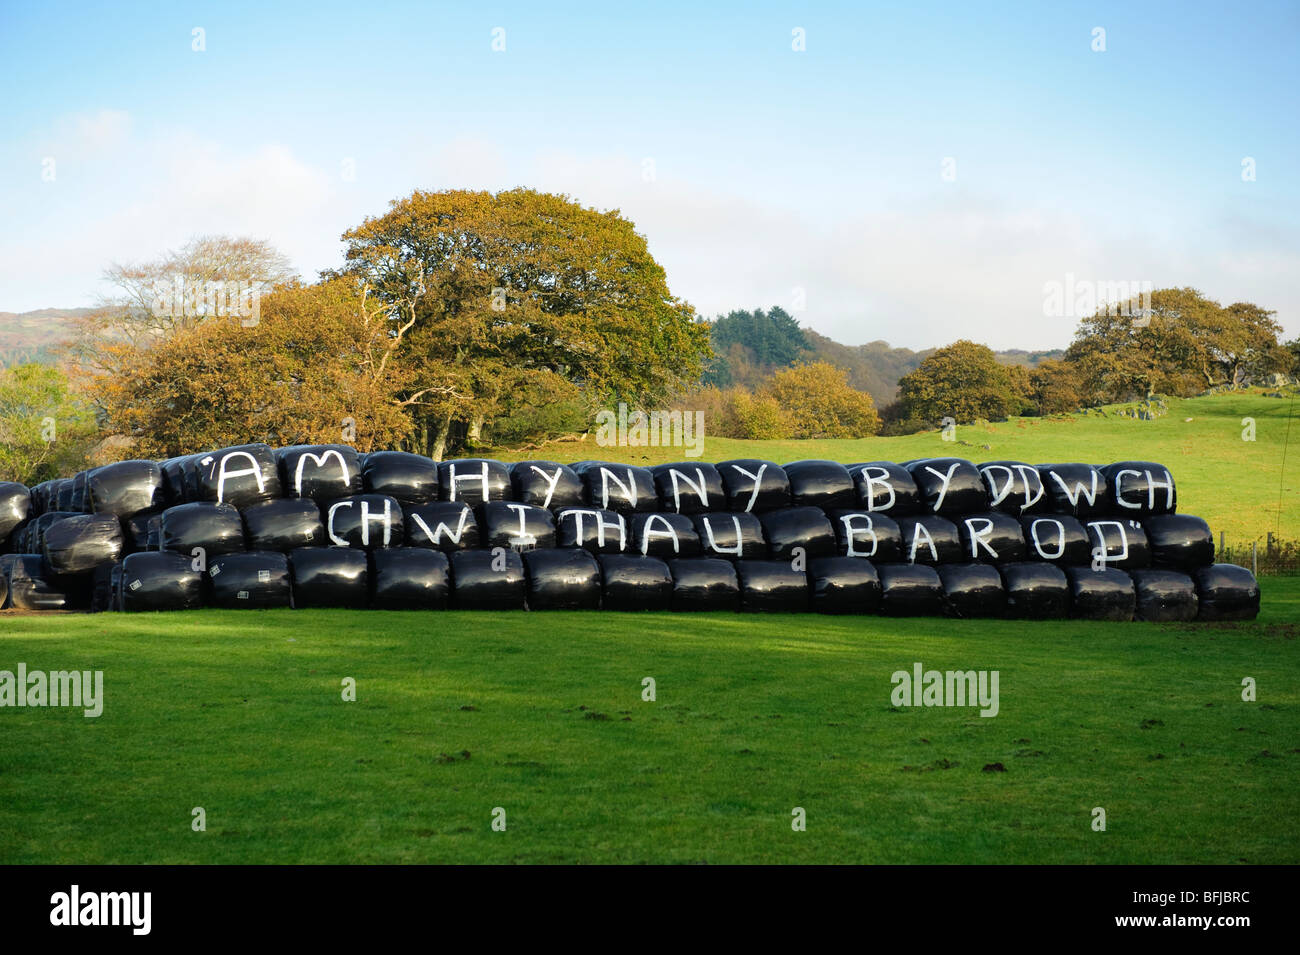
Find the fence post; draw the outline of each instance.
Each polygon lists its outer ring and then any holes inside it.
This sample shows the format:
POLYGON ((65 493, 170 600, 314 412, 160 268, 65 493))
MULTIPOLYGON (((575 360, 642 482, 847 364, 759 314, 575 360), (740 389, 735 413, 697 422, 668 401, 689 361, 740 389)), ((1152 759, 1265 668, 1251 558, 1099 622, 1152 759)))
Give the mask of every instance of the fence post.
POLYGON ((1252 575, 1258 578, 1257 559, 1257 548, 1258 540, 1252 542, 1252 575))

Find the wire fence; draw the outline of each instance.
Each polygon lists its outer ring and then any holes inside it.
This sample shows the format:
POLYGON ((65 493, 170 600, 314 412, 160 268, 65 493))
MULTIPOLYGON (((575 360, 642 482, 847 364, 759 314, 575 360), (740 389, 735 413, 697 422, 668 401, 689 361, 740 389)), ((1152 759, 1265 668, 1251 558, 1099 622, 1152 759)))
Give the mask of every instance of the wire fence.
POLYGON ((1256 576, 1265 575, 1300 574, 1300 541, 1278 539, 1270 532, 1266 537, 1251 541, 1227 543, 1221 531, 1215 558, 1218 562, 1235 564, 1251 569, 1256 576))

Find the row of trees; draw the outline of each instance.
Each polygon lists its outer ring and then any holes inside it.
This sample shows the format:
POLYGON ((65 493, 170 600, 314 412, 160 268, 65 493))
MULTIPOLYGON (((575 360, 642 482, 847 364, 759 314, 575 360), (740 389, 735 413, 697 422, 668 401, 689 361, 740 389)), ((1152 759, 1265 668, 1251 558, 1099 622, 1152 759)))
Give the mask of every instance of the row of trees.
POLYGON ((158 457, 250 438, 281 443, 347 440, 362 449, 405 446, 437 457, 482 445, 493 422, 506 422, 503 433, 530 436, 568 427, 586 430, 596 409, 625 401, 643 406, 666 401, 699 381, 709 351, 707 324, 669 291, 665 275, 628 219, 587 208, 564 197, 520 189, 507 192, 417 192, 344 234, 346 264, 307 285, 288 274, 287 263, 265 244, 220 238, 199 240, 160 262, 114 267, 108 275, 122 293, 82 325, 70 352, 81 384, 107 433, 128 436, 139 453, 158 457), (218 314, 169 299, 160 314, 157 298, 179 277, 178 289, 235 277, 258 291, 258 315, 234 309, 218 314))

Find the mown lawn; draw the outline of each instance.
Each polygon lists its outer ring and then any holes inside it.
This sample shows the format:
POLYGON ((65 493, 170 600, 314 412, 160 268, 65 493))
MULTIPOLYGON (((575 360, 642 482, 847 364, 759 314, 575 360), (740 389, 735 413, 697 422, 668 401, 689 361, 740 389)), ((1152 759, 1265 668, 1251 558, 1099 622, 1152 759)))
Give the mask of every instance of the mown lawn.
MULTIPOLYGON (((1205 518, 1217 535, 1222 529, 1229 545, 1252 541, 1273 532, 1285 540, 1300 540, 1300 422, 1292 421, 1288 440, 1288 421, 1297 412, 1291 399, 1267 398, 1257 391, 1189 399, 1169 399, 1169 414, 1149 421, 1101 414, 1011 419, 1007 422, 957 427, 954 441, 943 441, 938 430, 915 435, 847 440, 795 441, 744 441, 710 436, 707 421, 701 459, 712 462, 752 456, 782 462, 821 457, 846 463, 877 460, 903 461, 928 456, 955 456, 977 461, 1004 459, 1023 460, 1031 464, 1079 461, 1100 464, 1123 460, 1153 460, 1169 467, 1178 484, 1180 510, 1205 518), (1246 418, 1254 419, 1254 441, 1243 440, 1246 418), (1284 460, 1284 448, 1295 443, 1284 460)), ((592 436, 586 440, 557 442, 519 453, 501 449, 494 454, 504 460, 551 459, 564 462, 599 459, 649 465, 684 460, 682 447, 599 447, 592 436)))
POLYGON ((661 614, 282 611, 201 611, 172 615, 0 616, 0 669, 103 669, 107 702, 98 720, 67 709, 0 709, 0 863, 499 862, 1300 863, 1300 577, 1264 579, 1264 611, 1256 623, 1219 626, 661 614), (890 675, 919 661, 927 668, 1000 671, 1000 713, 983 719, 971 708, 892 709, 890 675), (1258 701, 1240 699, 1245 676, 1257 680, 1258 701), (206 832, 191 831, 193 808, 206 810, 206 832), (791 830, 793 808, 806 810, 807 831, 791 830), (1094 806, 1107 812, 1106 832, 1091 829, 1094 806), (356 679, 357 702, 341 699, 345 677, 356 679), (656 680, 656 701, 642 701, 644 677, 656 680), (490 827, 495 807, 506 810, 505 832, 490 827))

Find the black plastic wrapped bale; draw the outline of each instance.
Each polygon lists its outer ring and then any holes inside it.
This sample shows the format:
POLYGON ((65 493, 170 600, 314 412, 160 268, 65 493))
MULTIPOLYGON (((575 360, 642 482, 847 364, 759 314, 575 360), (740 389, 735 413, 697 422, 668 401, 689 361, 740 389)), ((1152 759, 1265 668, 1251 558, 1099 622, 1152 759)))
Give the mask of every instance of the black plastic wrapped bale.
POLYGON ((887 616, 942 616, 944 611, 944 594, 941 581, 934 567, 919 564, 875 564, 881 585, 881 610, 887 616))
POLYGON ((977 466, 988 493, 990 509, 1017 516, 1043 511, 1048 503, 1042 477, 1034 466, 1019 461, 992 461, 982 463, 977 466))
POLYGON ((149 516, 147 523, 147 529, 146 550, 157 551, 162 550, 162 538, 161 534, 162 514, 149 516))
POLYGON ((659 502, 657 510, 688 515, 722 509, 727 506, 727 496, 720 474, 714 465, 707 463, 680 462, 656 466, 651 469, 658 495, 659 502))
POLYGON ((701 551, 704 556, 732 559, 764 559, 767 555, 767 545, 759 519, 753 514, 743 513, 717 513, 696 515, 692 518, 701 542, 701 551))
POLYGON ((616 611, 661 611, 670 609, 673 589, 673 579, 665 561, 652 557, 637 557, 617 555, 603 555, 598 558, 602 576, 602 605, 604 609, 616 611))
POLYGON ((1085 523, 1090 546, 1090 562, 1097 567, 1114 567, 1122 569, 1130 569, 1151 566, 1151 553, 1149 543, 1141 523, 1131 519, 1100 518, 1085 523))
POLYGON ((282 487, 274 451, 265 444, 249 444, 218 450, 192 459, 189 463, 194 468, 197 494, 191 496, 200 501, 226 503, 241 508, 282 496, 282 487))
POLYGON ((1175 483, 1170 471, 1162 465, 1150 462, 1127 461, 1108 465, 1099 469, 1109 484, 1111 498, 1114 504, 1114 513, 1135 516, 1174 514, 1177 508, 1175 483))
POLYGON ((62 521, 81 516, 78 512, 62 511, 48 511, 23 527, 15 537, 15 544, 14 553, 40 553, 43 549, 44 536, 50 527, 62 521))
POLYGON ((594 508, 613 511, 625 515, 658 511, 658 495, 653 474, 648 468, 598 461, 586 461, 574 464, 573 469, 582 480, 587 503, 594 508))
POLYGON ((599 609, 601 598, 601 568, 595 557, 586 550, 579 548, 554 548, 547 550, 536 550, 523 554, 527 585, 527 605, 530 610, 572 610, 599 609))
POLYGON ((224 555, 210 561, 208 567, 211 606, 230 609, 254 609, 288 607, 292 606, 292 588, 290 571, 287 554, 259 551, 224 555))
POLYGON ((552 548, 556 546, 556 525, 551 511, 541 507, 509 501, 499 501, 481 505, 482 529, 485 541, 484 546, 489 548, 504 547, 520 550, 527 550, 535 548, 552 548))
POLYGON ((667 561, 673 580, 671 610, 679 612, 712 611, 738 611, 740 603, 739 583, 734 564, 730 561, 714 558, 687 558, 667 561))
POLYGON ((161 512, 146 512, 121 520, 124 536, 124 555, 159 548, 150 546, 150 535, 151 525, 155 528, 159 526, 161 518, 161 512))
POLYGON ((367 606, 369 595, 369 561, 364 550, 336 547, 305 547, 294 550, 289 556, 292 585, 293 605, 297 608, 332 607, 363 609, 367 606))
POLYGON ((449 606, 452 591, 450 562, 446 554, 432 549, 404 547, 377 550, 372 553, 373 568, 371 572, 372 588, 371 606, 376 609, 399 610, 442 610, 449 606))
POLYGON ((367 549, 402 546, 404 538, 404 514, 400 504, 388 496, 363 494, 335 501, 324 508, 326 536, 330 544, 340 547, 353 547, 367 549))
POLYGON ((851 509, 858 506, 858 497, 855 483, 845 466, 837 462, 825 460, 800 460, 783 466, 790 485, 792 504, 797 507, 809 506, 821 508, 825 511, 851 509))
POLYGON ((1042 561, 1064 565, 1082 565, 1091 563, 1091 547, 1087 530, 1078 520, 1067 515, 1024 516, 1020 520, 1028 558, 1032 561, 1042 561))
POLYGON ((562 508, 555 513, 556 533, 556 546, 562 548, 582 548, 594 554, 618 554, 627 550, 627 518, 613 511, 596 508, 562 508))
POLYGON ((671 513, 635 514, 629 522, 627 550, 631 553, 663 559, 698 557, 702 551, 698 532, 692 519, 686 515, 671 513))
POLYGON ((3 544, 16 529, 25 523, 32 514, 32 494, 25 485, 15 482, 0 482, 0 544, 3 544))
POLYGON ((973 561, 1009 562, 1026 560, 1028 553, 1021 521, 1007 513, 993 511, 982 514, 970 515, 954 518, 959 531, 963 553, 963 559, 973 561))
POLYGON ((57 497, 56 487, 58 481, 48 480, 34 485, 30 488, 29 495, 30 504, 29 517, 34 518, 52 509, 52 496, 57 497))
POLYGON ((472 507, 462 502, 441 501, 406 507, 404 514, 406 546, 435 549, 447 553, 480 547, 481 538, 480 529, 472 507))
POLYGON ((54 500, 54 509, 63 512, 80 513, 80 509, 74 506, 76 485, 76 481, 73 477, 60 481, 56 491, 56 496, 54 500))
POLYGON ((354 448, 343 445, 301 445, 280 449, 275 452, 281 484, 285 497, 310 498, 319 504, 362 493, 362 463, 354 448))
POLYGON ((163 488, 163 499, 164 507, 168 507, 188 501, 185 480, 184 464, 189 454, 166 459, 159 464, 163 488))
POLYGON ((143 552, 127 556, 122 563, 120 572, 121 608, 126 611, 167 611, 196 609, 203 606, 204 588, 203 573, 194 569, 192 559, 182 554, 166 552, 143 552))
POLYGON ((1191 515, 1163 514, 1145 517, 1141 522, 1150 547, 1152 565, 1188 570, 1214 563, 1215 548, 1212 531, 1203 519, 1191 515))
POLYGON ((1006 591, 1000 574, 996 568, 989 564, 971 563, 941 565, 934 567, 944 590, 944 609, 947 615, 959 618, 995 618, 1005 615, 1007 603, 1006 591))
POLYGON ((311 498, 284 498, 252 505, 241 512, 249 549, 287 553, 301 547, 325 546, 328 542, 319 507, 311 498))
POLYGON ((854 482, 858 499, 857 507, 872 513, 880 513, 894 516, 918 514, 922 508, 922 499, 915 481, 909 471, 897 463, 881 461, 850 464, 847 468, 854 482))
POLYGON ((768 556, 771 560, 789 562, 794 558, 796 548, 802 549, 804 559, 836 556, 837 544, 835 532, 824 511, 817 507, 805 506, 760 514, 759 519, 768 547, 768 556))
POLYGON ((1004 564, 999 567, 1007 593, 1007 611, 1009 616, 1024 619, 1062 619, 1068 615, 1070 590, 1069 583, 1063 571, 1052 563, 1030 561, 1004 564))
POLYGON ((89 511, 88 487, 90 471, 81 471, 73 477, 72 491, 68 509, 74 511, 84 513, 89 511))
POLYGON ((1056 514, 1071 515, 1082 520, 1111 512, 1112 505, 1108 482, 1099 469, 1089 464, 1077 463, 1041 464, 1037 466, 1044 487, 1046 499, 1046 511, 1056 514))
POLYGON ((478 550, 457 550, 449 554, 453 585, 453 603, 456 608, 470 610, 521 610, 525 608, 527 588, 524 565, 520 554, 511 550, 490 551, 478 550))
POLYGON ((85 578, 74 578, 57 576, 48 573, 41 555, 24 554, 15 555, 8 572, 9 605, 12 609, 29 611, 78 610, 88 609, 89 595, 85 578))
POLYGON ((110 585, 112 593, 112 610, 116 612, 125 611, 123 573, 124 567, 123 563, 117 563, 112 566, 110 577, 110 585))
POLYGON ((130 460, 107 465, 94 470, 88 477, 88 503, 92 511, 126 518, 162 507, 167 503, 161 468, 156 462, 148 460, 130 460))
POLYGON ((88 573, 101 564, 111 564, 120 558, 126 544, 119 519, 110 514, 83 514, 56 523, 45 531, 42 552, 49 572, 56 575, 71 575, 88 573))
POLYGON ((192 555, 195 548, 201 548, 208 559, 245 550, 243 522, 238 510, 230 504, 221 504, 195 502, 170 507, 162 513, 160 527, 160 539, 163 550, 192 555))
POLYGON ((922 515, 918 516, 901 516, 897 520, 902 539, 902 555, 905 562, 927 564, 950 563, 963 561, 963 547, 960 533, 953 522, 938 515, 922 515))
POLYGON ((736 570, 741 596, 741 611, 750 612, 802 613, 808 611, 810 606, 809 586, 806 571, 793 569, 791 561, 783 560, 741 560, 736 562, 736 570))
POLYGON ((99 565, 86 576, 89 582, 89 609, 92 614, 118 610, 115 580, 120 584, 120 576, 121 560, 112 563, 99 565))
POLYGON ((438 500, 438 464, 425 456, 399 451, 379 451, 366 454, 362 464, 362 485, 364 493, 388 495, 404 505, 422 504, 438 500))
POLYGON ((1260 591, 1258 583, 1249 570, 1233 564, 1215 564, 1211 566, 1196 569, 1192 574, 1198 597, 1198 619, 1212 621, 1252 620, 1258 615, 1260 604, 1260 591))
POLYGON ((1110 568, 1094 571, 1091 567, 1065 567, 1064 571, 1070 586, 1071 596, 1071 617, 1091 620, 1128 621, 1133 619, 1136 609, 1136 594, 1132 579, 1126 571, 1110 568))
POLYGON ((439 499, 445 501, 458 501, 474 506, 491 501, 509 500, 513 494, 508 466, 499 461, 488 459, 475 458, 444 461, 438 465, 439 499))
POLYGON ((868 560, 855 557, 838 556, 818 559, 809 563, 807 573, 810 593, 811 609, 815 612, 827 614, 879 613, 881 598, 881 584, 875 568, 868 560))
POLYGON ((1153 622, 1182 622, 1194 620, 1198 612, 1198 598, 1195 585, 1191 577, 1181 572, 1158 569, 1136 569, 1129 572, 1133 582, 1136 595, 1136 616, 1138 620, 1153 622))
POLYGON ((586 502, 585 491, 581 480, 574 470, 567 465, 549 461, 525 461, 515 463, 510 466, 511 483, 515 500, 521 503, 549 509, 584 506, 586 502))
POLYGON ((738 459, 719 463, 716 467, 722 480, 726 498, 726 511, 756 513, 788 507, 791 503, 791 490, 788 478, 783 468, 773 462, 755 459, 738 459))
POLYGON ((982 477, 974 464, 964 459, 943 457, 914 461, 904 465, 916 483, 921 500, 921 513, 951 515, 988 511, 989 507, 989 496, 982 477))
POLYGON ((881 513, 872 514, 861 510, 831 512, 830 519, 837 540, 837 553, 841 556, 867 558, 880 562, 894 563, 902 561, 903 547, 902 532, 896 520, 881 513))

